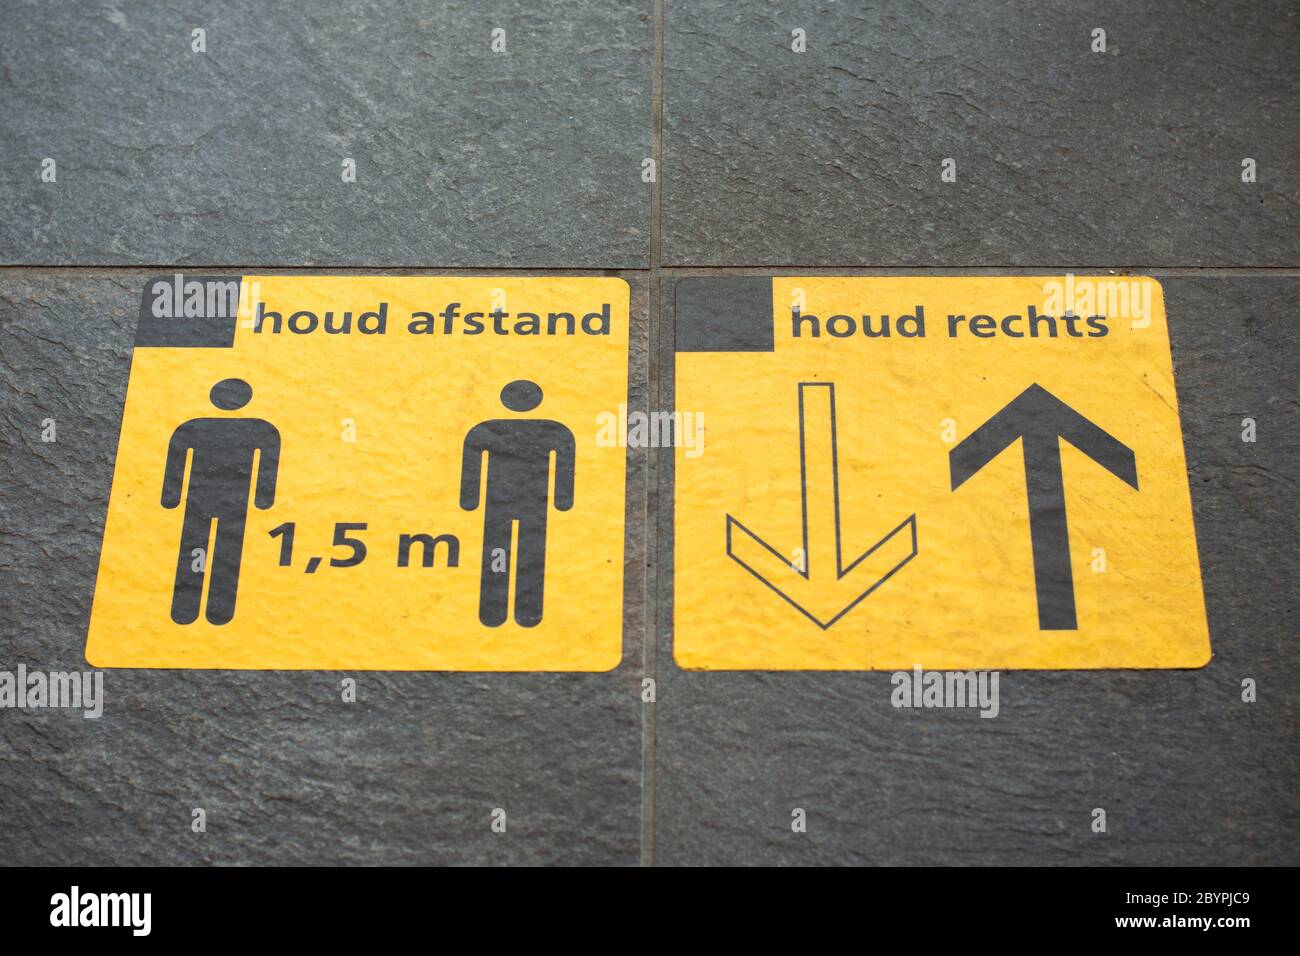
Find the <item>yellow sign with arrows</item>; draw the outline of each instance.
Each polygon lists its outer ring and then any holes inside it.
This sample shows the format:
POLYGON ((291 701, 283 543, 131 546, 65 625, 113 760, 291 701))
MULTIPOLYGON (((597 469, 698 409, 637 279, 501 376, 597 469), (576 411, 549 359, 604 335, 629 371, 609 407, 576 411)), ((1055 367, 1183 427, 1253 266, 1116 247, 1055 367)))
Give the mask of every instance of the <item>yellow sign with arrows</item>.
POLYGON ((676 407, 704 418, 703 453, 677 452, 674 468, 674 655, 680 666, 693 669, 851 669, 1198 668, 1209 661, 1210 648, 1162 290, 1151 278, 1050 278, 705 277, 680 280, 676 293, 676 407))

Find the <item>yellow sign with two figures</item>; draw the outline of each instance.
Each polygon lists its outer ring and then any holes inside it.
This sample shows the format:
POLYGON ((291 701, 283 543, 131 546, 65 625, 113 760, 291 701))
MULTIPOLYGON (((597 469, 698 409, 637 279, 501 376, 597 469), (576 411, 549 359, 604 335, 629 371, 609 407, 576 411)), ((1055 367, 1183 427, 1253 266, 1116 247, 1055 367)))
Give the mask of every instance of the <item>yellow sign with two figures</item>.
POLYGON ((674 654, 679 666, 692 669, 980 669, 1189 668, 1208 663, 1210 647, 1162 289, 1149 278, 702 277, 680 280, 676 292, 676 407, 704 417, 704 452, 679 450, 674 462, 674 654))
POLYGON ((136 336, 86 651, 88 662, 101 667, 518 671, 609 671, 621 661, 626 453, 620 442, 603 440, 596 423, 628 402, 629 286, 617 278, 176 276, 148 282, 136 336))

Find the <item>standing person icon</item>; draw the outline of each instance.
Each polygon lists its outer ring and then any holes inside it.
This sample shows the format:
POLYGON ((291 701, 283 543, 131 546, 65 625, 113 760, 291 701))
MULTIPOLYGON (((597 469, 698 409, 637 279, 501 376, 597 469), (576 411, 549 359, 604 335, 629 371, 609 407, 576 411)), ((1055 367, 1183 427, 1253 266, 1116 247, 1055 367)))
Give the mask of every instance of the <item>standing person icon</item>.
MULTIPOLYGON (((260 452, 254 497, 256 508, 266 510, 274 503, 280 448, 279 431, 268 422, 257 418, 215 417, 191 419, 175 429, 169 444, 161 500, 163 508, 174 509, 180 505, 188 458, 192 455, 170 616, 177 624, 189 624, 198 619, 205 578, 209 578, 206 620, 215 625, 227 624, 234 614, 250 488, 253 480, 254 454, 260 452), (202 559, 196 564, 194 550, 200 549, 202 559)), ((209 393, 212 404, 219 409, 235 412, 251 400, 252 387, 238 378, 220 380, 209 393)))
MULTIPOLYGON (((486 488, 483 494, 484 526, 479 608, 480 623, 490 627, 500 626, 507 620, 510 590, 512 530, 518 524, 515 582, 514 619, 521 627, 534 627, 542 621, 543 608, 547 520, 550 503, 551 457, 555 457, 554 502, 556 510, 567 511, 573 507, 575 444, 572 432, 558 421, 538 419, 491 419, 474 426, 464 439, 460 506, 469 512, 478 509, 486 453, 486 488)), ((542 403, 542 388, 528 380, 515 380, 502 388, 501 403, 513 412, 529 412, 542 403)))

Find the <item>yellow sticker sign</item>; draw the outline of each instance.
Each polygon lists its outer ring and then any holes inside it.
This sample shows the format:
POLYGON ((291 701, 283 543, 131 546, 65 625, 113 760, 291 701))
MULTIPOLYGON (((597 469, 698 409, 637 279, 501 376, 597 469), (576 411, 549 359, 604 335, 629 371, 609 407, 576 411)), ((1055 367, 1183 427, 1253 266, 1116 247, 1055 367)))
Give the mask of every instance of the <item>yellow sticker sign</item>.
POLYGON ((1187 668, 1207 664, 1210 648, 1162 290, 1154 279, 1064 277, 936 278, 691 278, 677 284, 676 407, 705 421, 703 448, 676 452, 674 504, 674 654, 679 666, 692 669, 978 669, 1187 668))
POLYGON ((626 405, 628 392, 629 289, 617 278, 176 276, 147 283, 134 350, 86 651, 88 662, 100 667, 530 671, 613 669, 621 660, 626 450, 601 423, 626 405))

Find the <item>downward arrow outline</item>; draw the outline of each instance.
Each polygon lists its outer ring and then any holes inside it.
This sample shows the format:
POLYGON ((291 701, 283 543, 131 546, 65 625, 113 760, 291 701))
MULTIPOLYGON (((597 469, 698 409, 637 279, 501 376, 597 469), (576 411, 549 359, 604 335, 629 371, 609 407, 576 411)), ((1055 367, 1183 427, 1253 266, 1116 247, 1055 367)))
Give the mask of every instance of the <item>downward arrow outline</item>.
POLYGON ((907 518, 846 567, 843 561, 834 383, 822 382, 799 382, 800 483, 803 566, 797 566, 732 515, 726 514, 726 548, 728 556, 821 629, 829 629, 915 557, 918 549, 915 513, 907 518), (824 466, 829 456, 832 506, 830 515, 820 513, 823 502, 816 500, 810 509, 810 473, 824 466), (828 410, 828 435, 817 435, 810 426, 809 404, 828 410), (825 546, 824 537, 835 538, 835 575, 822 571, 821 548, 825 546), (829 608, 811 609, 815 591, 837 592, 829 608), (771 568, 767 573, 755 566, 761 560, 771 568), (810 523, 818 527, 817 536, 810 534, 810 523), (780 574, 768 555, 785 571, 780 574), (827 531, 828 519, 833 522, 833 532, 827 531), (862 583, 847 581, 851 575, 862 583), (852 595, 845 604, 844 593, 852 595))

